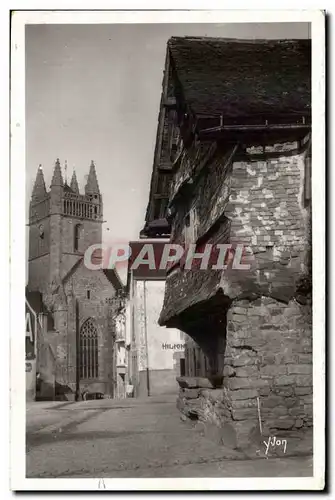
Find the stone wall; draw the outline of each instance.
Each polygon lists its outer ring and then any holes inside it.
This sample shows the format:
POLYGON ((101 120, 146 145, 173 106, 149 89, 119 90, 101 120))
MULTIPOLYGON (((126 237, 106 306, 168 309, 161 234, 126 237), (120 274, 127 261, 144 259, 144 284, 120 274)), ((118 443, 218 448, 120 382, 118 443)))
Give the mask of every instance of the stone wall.
POLYGON ((227 315, 227 333, 223 387, 215 388, 208 379, 194 378, 180 379, 179 405, 182 411, 189 416, 218 426, 223 429, 229 429, 229 446, 248 447, 262 432, 264 436, 284 435, 288 437, 295 431, 312 427, 313 419, 312 340, 312 321, 310 304, 302 305, 293 300, 286 304, 267 297, 263 297, 254 301, 242 300, 233 304, 227 315))
MULTIPOLYGON (((80 312, 80 329, 88 318, 92 318, 98 330, 99 382, 103 385, 104 393, 111 394, 113 389, 114 379, 116 372, 114 373, 114 332, 112 326, 109 322, 109 317, 110 307, 109 300, 114 296, 115 292, 113 287, 107 279, 102 271, 92 271, 87 269, 83 264, 73 276, 74 289, 74 293, 80 305, 79 314, 80 312), (88 289, 90 293, 89 299, 87 293, 88 289)), ((84 385, 89 387, 89 380, 84 385)))
POLYGON ((40 373, 40 377, 41 381, 38 393, 36 394, 36 398, 40 400, 53 400, 55 397, 55 366, 56 362, 54 354, 48 341, 46 336, 45 336, 40 346, 39 344, 38 357, 38 372, 40 373))
MULTIPOLYGON (((311 223, 310 204, 306 195, 309 179, 306 179, 306 151, 298 150, 298 143, 285 143, 266 146, 260 155, 260 148, 248 148, 245 152, 243 161, 231 157, 225 148, 218 147, 215 154, 206 166, 195 177, 189 168, 188 173, 192 178, 188 193, 175 202, 176 215, 174 219, 171 239, 172 243, 183 243, 186 213, 192 206, 195 211, 197 221, 195 231, 197 240, 202 239, 197 252, 207 243, 230 243, 234 247, 241 243, 249 254, 248 262, 251 266, 251 272, 223 273, 221 281, 225 292, 229 297, 232 282, 236 289, 245 290, 252 287, 258 295, 275 295, 278 300, 283 298, 287 301, 295 295, 298 281, 310 274, 311 250, 311 223)), ((179 315, 179 311, 205 299, 204 293, 198 293, 205 286, 209 290, 218 275, 211 269, 200 273, 192 268, 191 272, 185 271, 168 276, 162 317, 162 323, 166 323, 174 312, 179 315), (193 286, 197 293, 189 293, 193 286)))
POLYGON ((236 422, 236 431, 241 442, 248 442, 248 432, 259 428, 257 404, 257 397, 260 407, 263 431, 268 434, 276 435, 281 429, 286 431, 311 426, 313 421, 312 398, 312 326, 310 305, 300 305, 294 299, 287 304, 268 297, 263 297, 254 301, 238 301, 228 310, 227 339, 225 356, 224 385, 228 389, 225 404, 225 410, 229 410, 230 414, 227 418, 236 422))
POLYGON ((30 221, 29 236, 29 259, 35 259, 46 254, 50 252, 50 220, 48 216, 46 216, 35 221, 31 219, 30 221), (43 238, 41 238, 40 226, 43 225, 43 238))
MULTIPOLYGON (((80 382, 81 389, 99 390, 105 394, 112 395, 116 376, 114 357, 114 325, 111 319, 112 306, 109 301, 115 296, 115 290, 102 271, 94 271, 87 269, 82 263, 67 281, 65 285, 63 301, 59 292, 54 295, 55 302, 50 304, 55 324, 55 330, 50 336, 50 340, 56 359, 55 375, 56 381, 56 393, 58 389, 74 398, 76 386, 76 314, 75 297, 79 303, 79 329, 90 317, 96 326, 98 334, 98 351, 99 373, 98 379, 90 380, 84 380, 80 382)), ((43 299, 48 302, 46 294, 43 299)))
POLYGON ((39 257, 29 260, 28 269, 28 277, 29 289, 34 291, 38 290, 41 291, 45 290, 48 286, 49 282, 50 268, 50 257, 49 253, 48 253, 39 257))
MULTIPOLYGON (((304 266, 307 262, 307 253, 310 249, 310 211, 306 194, 306 185, 311 179, 305 179, 305 164, 306 152, 296 152, 297 144, 293 143, 275 145, 266 147, 270 151, 282 151, 282 155, 277 158, 267 157, 265 153, 262 158, 253 160, 254 150, 250 151, 249 161, 234 162, 230 180, 230 191, 229 200, 224 209, 225 216, 231 220, 230 235, 230 243, 235 244, 243 244, 251 247, 254 255, 264 252, 268 249, 273 248, 273 260, 282 261, 290 267, 297 263, 297 270, 300 265, 300 271, 305 271, 304 266), (288 263, 292 256, 297 260, 288 263)), ((269 266, 257 266, 260 271, 270 271, 269 266)))
POLYGON ((285 435, 287 437, 300 429, 305 430, 313 426, 312 334, 311 303, 300 304, 294 299, 287 304, 268 297, 261 297, 253 301, 239 300, 233 303, 227 313, 226 349, 224 358, 223 385, 218 388, 208 378, 194 377, 180 378, 179 408, 188 416, 217 426, 223 430, 228 445, 245 448, 258 440, 261 433, 265 436, 285 435))
MULTIPOLYGON (((227 242, 227 233, 222 230, 222 224, 229 228, 228 242, 235 246, 242 243, 246 251, 241 263, 249 264, 249 269, 228 269, 221 272, 219 288, 217 283, 217 272, 196 270, 186 271, 181 269, 168 278, 164 309, 161 316, 163 323, 170 317, 168 323, 178 326, 178 322, 185 322, 185 331, 196 340, 201 348, 216 334, 215 324, 201 325, 202 336, 189 324, 197 309, 202 310, 202 317, 212 313, 210 302, 220 288, 227 301, 222 301, 221 315, 226 321, 226 346, 223 361, 223 384, 216 388, 210 378, 186 377, 180 380, 179 407, 188 415, 229 430, 226 434, 235 446, 246 447, 262 431, 264 435, 291 434, 309 429, 313 422, 312 393, 311 239, 310 201, 307 195, 310 180, 306 176, 306 151, 299 151, 297 142, 247 149, 243 159, 232 161, 229 168, 222 166, 221 172, 215 160, 197 185, 193 186, 193 204, 198 212, 200 233, 204 234, 204 227, 213 227, 220 218, 223 222, 207 241, 227 242), (205 184, 218 186, 210 201, 210 210, 204 213, 205 202, 200 187, 205 184), (221 232, 225 241, 215 238, 221 232)), ((177 234, 182 231, 182 209, 176 219, 177 234)))

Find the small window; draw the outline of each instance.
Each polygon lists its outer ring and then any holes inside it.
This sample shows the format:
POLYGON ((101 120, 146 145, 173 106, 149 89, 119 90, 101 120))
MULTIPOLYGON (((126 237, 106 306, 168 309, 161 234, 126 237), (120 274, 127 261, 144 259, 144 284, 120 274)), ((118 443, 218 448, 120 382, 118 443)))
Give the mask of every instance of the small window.
POLYGON ((74 228, 74 251, 79 251, 80 249, 80 241, 82 233, 82 225, 80 224, 76 224, 74 228))
POLYGON ((90 290, 87 290, 87 299, 90 299, 90 290))

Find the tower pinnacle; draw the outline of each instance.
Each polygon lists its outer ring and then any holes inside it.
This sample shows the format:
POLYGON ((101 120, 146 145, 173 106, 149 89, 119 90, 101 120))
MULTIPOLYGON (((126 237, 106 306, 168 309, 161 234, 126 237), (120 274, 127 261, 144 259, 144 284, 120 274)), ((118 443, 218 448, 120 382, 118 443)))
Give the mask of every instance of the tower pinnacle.
POLYGON ((62 186, 64 185, 62 175, 59 158, 56 159, 55 165, 51 186, 62 186))
POLYGON ((100 194, 100 192, 95 169, 95 165, 93 161, 93 159, 91 162, 89 174, 87 179, 87 183, 85 187, 85 193, 88 194, 100 194))
POLYGON ((79 188, 75 171, 73 171, 72 179, 71 180, 70 187, 72 190, 74 192, 78 194, 79 194, 79 188))
POLYGON ((35 182, 32 193, 32 199, 35 200, 41 199, 45 197, 47 193, 45 183, 43 171, 42 169, 42 165, 40 164, 38 168, 36 177, 35 182))

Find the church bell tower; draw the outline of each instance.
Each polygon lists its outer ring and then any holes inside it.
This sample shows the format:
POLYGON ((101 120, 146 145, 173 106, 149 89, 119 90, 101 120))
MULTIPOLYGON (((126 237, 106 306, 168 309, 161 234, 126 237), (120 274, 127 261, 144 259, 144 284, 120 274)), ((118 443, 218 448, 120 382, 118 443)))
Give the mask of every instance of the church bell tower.
POLYGON ((69 186, 63 178, 60 162, 58 158, 55 163, 52 179, 49 192, 46 188, 43 171, 40 165, 38 169, 30 203, 29 216, 29 268, 28 289, 45 292, 52 283, 59 283, 79 260, 83 257, 86 250, 90 245, 101 243, 102 235, 103 207, 94 162, 92 161, 90 166, 84 193, 80 194, 76 173, 74 172, 69 186))

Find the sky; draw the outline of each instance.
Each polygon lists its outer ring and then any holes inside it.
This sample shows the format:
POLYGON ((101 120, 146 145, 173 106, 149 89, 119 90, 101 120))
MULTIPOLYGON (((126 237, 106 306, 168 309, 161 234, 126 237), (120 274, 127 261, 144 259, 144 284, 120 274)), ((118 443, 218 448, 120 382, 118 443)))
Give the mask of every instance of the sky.
POLYGON ((167 41, 172 36, 202 36, 236 38, 309 38, 309 27, 308 23, 292 23, 242 24, 156 24, 26 25, 26 205, 27 209, 38 166, 42 164, 47 186, 49 189, 55 160, 59 157, 62 165, 67 161, 67 177, 69 182, 75 168, 81 192, 84 187, 91 160, 95 162, 99 185, 103 197, 104 209, 103 239, 105 243, 138 239, 139 233, 143 226, 149 192, 167 41))

